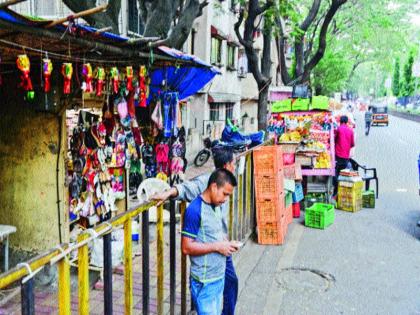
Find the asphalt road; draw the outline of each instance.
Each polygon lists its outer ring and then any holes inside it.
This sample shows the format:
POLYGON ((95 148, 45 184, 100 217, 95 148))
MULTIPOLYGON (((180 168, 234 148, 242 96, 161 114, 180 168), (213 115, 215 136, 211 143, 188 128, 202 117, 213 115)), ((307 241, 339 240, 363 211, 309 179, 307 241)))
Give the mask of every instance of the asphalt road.
POLYGON ((355 159, 361 164, 376 166, 380 182, 379 195, 375 209, 365 209, 356 213, 349 213, 337 210, 334 224, 325 230, 306 228, 303 224, 303 217, 294 221, 289 229, 286 244, 282 246, 262 246, 249 241, 235 261, 240 283, 240 292, 237 315, 316 314, 420 314, 420 228, 415 225, 420 218, 420 203, 417 162, 420 151, 420 124, 390 116, 390 127, 373 127, 368 138, 363 133, 363 116, 356 114, 357 128, 355 159))

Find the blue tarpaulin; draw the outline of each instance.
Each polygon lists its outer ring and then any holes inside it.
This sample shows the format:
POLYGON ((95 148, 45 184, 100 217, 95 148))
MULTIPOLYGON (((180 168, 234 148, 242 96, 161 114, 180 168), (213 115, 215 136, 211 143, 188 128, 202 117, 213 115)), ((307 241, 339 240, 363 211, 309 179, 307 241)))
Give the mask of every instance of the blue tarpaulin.
POLYGON ((175 49, 161 46, 159 50, 177 59, 192 62, 192 65, 182 65, 178 67, 174 66, 166 66, 152 71, 150 88, 149 101, 157 96, 163 89, 171 91, 175 91, 179 92, 179 99, 182 100, 196 93, 201 89, 209 82, 213 79, 215 75, 220 73, 218 70, 194 56, 183 53, 175 49), (163 82, 167 83, 165 87, 161 86, 163 82))

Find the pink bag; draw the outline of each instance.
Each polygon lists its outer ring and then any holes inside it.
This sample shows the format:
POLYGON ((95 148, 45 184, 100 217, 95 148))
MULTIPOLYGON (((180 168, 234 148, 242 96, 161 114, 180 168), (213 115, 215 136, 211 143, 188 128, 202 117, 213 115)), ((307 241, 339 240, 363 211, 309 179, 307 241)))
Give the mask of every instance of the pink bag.
POLYGON ((291 165, 295 163, 295 154, 293 153, 283 153, 283 164, 286 165, 291 165))
POLYGON ((128 111, 127 102, 123 99, 118 103, 117 108, 120 118, 120 119, 124 119, 126 118, 128 114, 128 111))

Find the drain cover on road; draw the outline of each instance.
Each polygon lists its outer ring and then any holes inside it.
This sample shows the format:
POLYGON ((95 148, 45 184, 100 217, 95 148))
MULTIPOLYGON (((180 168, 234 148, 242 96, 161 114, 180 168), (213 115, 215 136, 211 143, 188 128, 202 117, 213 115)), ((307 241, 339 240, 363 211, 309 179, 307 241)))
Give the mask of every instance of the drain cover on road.
POLYGON ((326 273, 317 270, 306 268, 297 268, 293 267, 283 269, 276 277, 276 282, 283 288, 287 290, 300 292, 304 291, 306 292, 310 291, 317 292, 327 291, 332 285, 335 281, 335 277, 330 274, 326 273))

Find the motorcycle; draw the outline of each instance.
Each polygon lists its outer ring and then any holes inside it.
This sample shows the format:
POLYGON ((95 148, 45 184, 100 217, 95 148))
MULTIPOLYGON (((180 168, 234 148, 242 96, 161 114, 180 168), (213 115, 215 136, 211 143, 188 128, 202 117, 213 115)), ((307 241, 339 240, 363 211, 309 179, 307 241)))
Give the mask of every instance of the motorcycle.
POLYGON ((194 160, 195 166, 200 167, 204 165, 209 159, 212 154, 212 150, 219 148, 228 147, 232 148, 235 153, 245 152, 247 149, 263 143, 265 135, 265 131, 261 131, 251 134, 245 135, 239 132, 239 128, 233 124, 229 119, 223 131, 221 140, 211 141, 209 137, 203 140, 204 145, 204 149, 200 150, 194 160))

